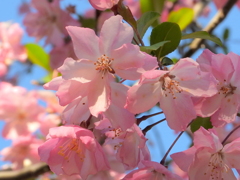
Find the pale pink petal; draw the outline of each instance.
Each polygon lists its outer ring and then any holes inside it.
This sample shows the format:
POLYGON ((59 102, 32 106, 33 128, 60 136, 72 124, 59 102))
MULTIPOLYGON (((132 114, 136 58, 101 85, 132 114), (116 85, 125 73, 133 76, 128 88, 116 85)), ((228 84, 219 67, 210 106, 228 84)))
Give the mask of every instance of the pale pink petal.
POLYGON ((171 155, 171 157, 175 163, 179 166, 179 168, 186 172, 187 172, 194 158, 195 152, 196 152, 196 148, 194 146, 182 152, 175 153, 171 155))
POLYGON ((131 44, 124 44, 124 45, 117 49, 113 51, 111 57, 115 59, 113 60, 112 64, 112 67, 116 73, 117 74, 124 79, 135 80, 139 78, 140 77, 140 73, 137 73, 136 70, 134 72, 133 70, 129 71, 124 71, 133 68, 139 68, 143 66, 145 58, 145 56, 144 54, 140 52, 139 47, 131 44))
POLYGON ((83 60, 77 61, 76 61, 70 58, 67 58, 64 62, 64 64, 58 69, 62 74, 63 79, 69 80, 68 79, 79 81, 82 83, 86 83, 92 81, 95 77, 97 73, 96 69, 95 71, 95 66, 92 61, 81 59, 83 60))
POLYGON ((219 127, 217 126, 221 126, 226 123, 229 123, 235 120, 236 114, 237 114, 240 102, 239 101, 238 95, 230 95, 232 96, 228 96, 222 99, 221 106, 219 110, 211 117, 211 121, 213 125, 214 126, 219 127))
POLYGON ((70 80, 63 82, 59 88, 56 94, 58 97, 60 102, 59 102, 61 106, 64 106, 68 104, 74 100, 75 99, 79 97, 83 97, 87 95, 88 84, 86 83, 81 83, 78 81, 73 80, 70 80))
POLYGON ((96 9, 103 11, 107 9, 109 9, 113 7, 113 5, 114 5, 118 3, 118 0, 89 0, 90 4, 96 9))
POLYGON ((109 78, 110 77, 106 76, 103 78, 100 76, 96 76, 96 78, 89 84, 88 95, 88 99, 89 107, 91 114, 97 117, 99 113, 103 112, 107 110, 110 104, 111 93, 109 83, 109 78))
POLYGON ((156 82, 147 83, 136 85, 130 88, 128 92, 128 96, 126 106, 125 104, 125 108, 129 110, 131 112, 137 114, 148 110, 155 106, 160 99, 160 95, 161 95, 159 90, 161 87, 160 88, 160 83, 155 81, 156 82))
POLYGON ((62 114, 63 120, 67 123, 65 124, 70 124, 79 125, 82 123, 80 122, 86 121, 88 120, 90 116, 90 112, 88 106, 87 98, 86 97, 84 98, 79 98, 71 102, 64 110, 62 114))
POLYGON ((66 27, 68 32, 72 38, 74 50, 76 55, 79 59, 87 59, 93 61, 97 61, 97 58, 101 56, 99 50, 99 38, 98 38, 93 30, 88 28, 83 28, 71 26, 67 26, 69 27, 66 27))
POLYGON ((122 22, 123 18, 119 15, 115 16, 114 16, 109 19, 105 21, 102 27, 99 39, 100 40, 100 44, 101 52, 106 54, 106 55, 111 57, 111 52, 115 49, 119 48, 120 47, 124 44, 131 43, 133 36, 133 31, 131 27, 125 23, 122 22))
POLYGON ((169 127, 177 131, 181 131, 186 130, 188 124, 195 118, 196 118, 196 113, 194 109, 192 100, 191 99, 188 95, 186 95, 183 93, 175 93, 175 98, 169 94, 167 95, 169 96, 163 96, 163 94, 160 98, 160 107, 163 111, 167 120, 169 127), (170 109, 168 108, 171 107, 170 109))
POLYGON ((221 150, 223 147, 220 141, 219 140, 218 135, 217 137, 214 133, 210 132, 202 127, 200 127, 200 129, 194 133, 194 147, 198 148, 203 147, 208 147, 212 149, 213 149, 214 152, 221 150))

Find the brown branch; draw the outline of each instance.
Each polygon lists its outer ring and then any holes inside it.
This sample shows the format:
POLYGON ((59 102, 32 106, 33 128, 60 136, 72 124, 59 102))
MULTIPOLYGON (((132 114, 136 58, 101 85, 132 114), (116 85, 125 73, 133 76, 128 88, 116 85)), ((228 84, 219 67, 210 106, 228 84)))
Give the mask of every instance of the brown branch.
POLYGON ((49 172, 50 170, 49 166, 47 164, 43 163, 38 163, 22 169, 21 170, 7 171, 1 171, 0 174, 0 180, 25 180, 36 177, 46 172, 49 172))
MULTIPOLYGON (((231 9, 237 1, 238 0, 229 0, 223 8, 219 10, 213 18, 209 23, 203 30, 209 32, 211 34, 212 31, 226 18, 231 9)), ((198 49, 200 47, 204 40, 202 39, 195 39, 190 45, 190 47, 189 51, 184 54, 183 57, 189 57, 193 55, 198 49)))

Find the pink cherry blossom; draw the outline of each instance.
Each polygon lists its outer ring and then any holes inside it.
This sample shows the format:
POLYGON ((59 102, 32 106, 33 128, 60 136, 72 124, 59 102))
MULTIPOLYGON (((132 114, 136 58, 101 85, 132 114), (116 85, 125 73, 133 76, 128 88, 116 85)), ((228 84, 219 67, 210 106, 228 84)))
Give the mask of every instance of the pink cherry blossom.
POLYGON ((194 146, 189 149, 185 151, 173 154, 171 156, 177 165, 184 171, 188 173, 190 180, 200 180, 207 179, 205 180, 216 179, 227 179, 232 180, 236 179, 231 168, 240 169, 239 161, 240 149, 240 140, 239 138, 223 146, 218 138, 213 131, 210 130, 208 131, 201 127, 199 130, 194 133, 194 146))
POLYGON ((149 161, 150 159, 150 154, 146 144, 147 139, 146 139, 141 130, 135 123, 133 126, 125 131, 123 131, 120 129, 113 129, 112 131, 105 133, 108 138, 105 142, 105 144, 109 144, 114 145, 114 148, 116 152, 116 156, 118 160, 118 161, 122 162, 126 170, 130 170, 137 167, 138 165, 139 167, 142 165, 140 161, 145 160, 149 161))
POLYGON ((89 175, 94 174, 100 171, 109 169, 109 165, 102 148, 95 139, 93 133, 86 129, 82 128, 78 126, 61 126, 59 127, 51 128, 47 137, 47 141, 39 147, 39 155, 42 161, 46 162, 50 167, 53 172, 58 175, 69 175, 67 176, 76 175, 80 175, 82 179, 86 179, 89 175))
POLYGON ((96 9, 103 11, 107 9, 111 9, 113 6, 117 4, 119 0, 89 0, 90 4, 96 9))
POLYGON ((26 60, 27 56, 25 48, 19 43, 21 43, 21 39, 23 34, 23 30, 21 28, 18 23, 13 24, 6 22, 1 22, 0 25, 0 76, 6 74, 7 72, 7 66, 11 64, 14 60, 18 60, 22 62, 23 62, 26 60))
POLYGON ((27 165, 39 162, 38 149, 38 148, 43 142, 44 141, 34 138, 36 137, 30 136, 19 136, 17 139, 13 140, 13 143, 11 147, 4 148, 0 153, 3 157, 2 160, 5 161, 9 161, 13 163, 13 166, 11 166, 15 169, 20 169, 24 167, 26 163, 25 161, 30 161, 30 164, 27 165))
POLYGON ((168 71, 156 70, 149 71, 143 74, 143 77, 140 83, 130 88, 128 92, 128 96, 127 100, 126 107, 131 112, 137 114, 148 110, 158 103, 160 101, 160 107, 163 111, 166 117, 168 124, 172 129, 180 131, 185 130, 187 126, 196 116, 196 114, 191 97, 195 96, 199 97, 200 96, 211 96, 217 93, 215 83, 209 74, 200 71, 199 64, 189 58, 184 58, 186 59, 182 59, 176 64, 168 71))
POLYGON ((240 68, 240 56, 233 53, 230 53, 226 55, 222 54, 214 54, 208 50, 206 50, 198 57, 197 61, 200 65, 200 66, 203 71, 210 72, 218 81, 217 87, 218 93, 211 97, 204 98, 196 103, 196 109, 198 114, 202 116, 211 116, 211 121, 214 126, 221 126, 227 123, 234 121, 240 104, 240 96, 239 98, 240 90, 240 82, 238 77, 240 76, 239 72, 240 68))
POLYGON ((37 98, 36 98, 30 94, 28 94, 26 90, 24 88, 18 87, 14 87, 7 83, 0 83, 0 119, 5 121, 5 125, 2 132, 3 137, 8 138, 18 138, 19 135, 28 135, 31 133, 36 131, 39 127, 39 121, 44 112, 44 108, 39 105, 38 102, 37 98), (11 96, 8 95, 11 94, 11 96), (31 111, 28 110, 31 109, 31 111))
POLYGON ((134 170, 124 177, 123 180, 183 180, 182 178, 175 174, 174 174, 171 172, 165 167, 159 163, 151 161, 143 161, 144 167, 136 170, 134 170))
POLYGON ((138 46, 131 44, 133 36, 133 31, 131 27, 122 22, 122 17, 118 15, 111 18, 105 21, 100 33, 100 37, 96 36, 93 30, 85 28, 73 27, 66 27, 72 39, 75 53, 80 60, 74 60, 70 58, 67 58, 62 66, 58 69, 62 74, 62 79, 58 78, 54 79, 44 87, 50 86, 59 91, 59 96, 63 91, 69 93, 68 96, 64 96, 64 98, 60 99, 60 105, 68 105, 71 101, 77 97, 83 97, 87 96, 88 104, 91 114, 97 117, 101 113, 107 110, 111 102, 111 88, 110 84, 114 82, 116 75, 117 75, 124 79, 135 80, 139 79, 142 72, 156 67, 156 59, 140 51, 138 46))
POLYGON ((60 7, 59 2, 61 0, 55 0, 51 2, 47 0, 32 0, 31 2, 32 6, 36 9, 37 12, 30 12, 26 14, 26 16, 24 20, 24 24, 26 27, 27 33, 31 36, 36 37, 38 41, 39 40, 46 36, 46 44, 51 43, 55 45, 59 46, 63 45, 64 41, 64 39, 67 35, 67 33, 65 29, 65 26, 70 25, 80 25, 77 21, 73 19, 67 11, 63 11, 60 7))

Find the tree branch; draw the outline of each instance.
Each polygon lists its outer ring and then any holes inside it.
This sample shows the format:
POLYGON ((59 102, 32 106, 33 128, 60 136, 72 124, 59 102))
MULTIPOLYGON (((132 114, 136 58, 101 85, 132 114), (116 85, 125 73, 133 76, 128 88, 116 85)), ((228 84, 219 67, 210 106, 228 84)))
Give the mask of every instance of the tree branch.
POLYGON ((49 172, 50 170, 49 166, 45 163, 38 163, 22 169, 21 170, 9 171, 1 171, 0 174, 0 180, 27 180, 27 179, 36 177, 46 172, 49 172))
MULTIPOLYGON (((217 12, 217 13, 209 23, 203 30, 209 32, 211 34, 212 31, 226 18, 229 12, 234 5, 237 1, 238 0, 229 0, 224 7, 217 12)), ((204 40, 202 39, 194 39, 192 43, 191 42, 189 51, 184 54, 183 57, 188 57, 192 56, 201 45, 202 44, 204 40)))

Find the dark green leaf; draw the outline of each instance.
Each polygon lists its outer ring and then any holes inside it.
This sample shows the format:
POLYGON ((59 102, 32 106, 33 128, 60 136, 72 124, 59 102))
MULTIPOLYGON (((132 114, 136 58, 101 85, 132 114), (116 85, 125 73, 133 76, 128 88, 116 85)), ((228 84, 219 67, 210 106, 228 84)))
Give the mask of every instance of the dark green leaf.
POLYGON ((190 34, 183 35, 182 38, 183 39, 199 38, 208 40, 212 41, 220 46, 224 46, 223 45, 220 39, 214 36, 209 34, 208 32, 204 31, 196 31, 198 32, 194 32, 190 34))
POLYGON ((171 12, 168 17, 168 22, 173 22, 177 23, 180 27, 181 30, 183 30, 191 23, 194 18, 194 13, 193 9, 189 8, 182 8, 175 11, 171 11, 171 12))
POLYGON ((30 44, 26 44, 25 47, 26 47, 29 60, 34 64, 40 66, 50 72, 52 70, 49 64, 49 55, 45 52, 43 48, 37 44, 28 43, 30 44))
POLYGON ((164 41, 160 42, 150 46, 140 46, 140 50, 149 54, 152 52, 150 51, 156 50, 160 47, 164 45, 164 44, 170 42, 168 41, 164 41))
POLYGON ((161 60, 161 64, 164 66, 166 66, 174 64, 174 62, 172 61, 173 60, 167 57, 165 57, 161 60))
POLYGON ((147 12, 143 14, 140 19, 137 20, 137 29, 140 36, 142 38, 147 30, 153 23, 155 21, 159 18, 160 14, 156 12, 147 12))
POLYGON ((210 117, 202 118, 203 117, 198 117, 191 123, 190 127, 192 132, 194 132, 198 130, 201 126, 205 128, 205 129, 209 129, 213 127, 211 121, 210 122, 210 117))
POLYGON ((150 38, 150 43, 151 45, 164 41, 170 41, 170 42, 165 44, 157 50, 156 54, 157 54, 158 59, 170 53, 175 50, 178 46, 180 42, 181 38, 181 31, 179 25, 175 23, 169 22, 165 22, 155 27, 152 31, 150 38))

